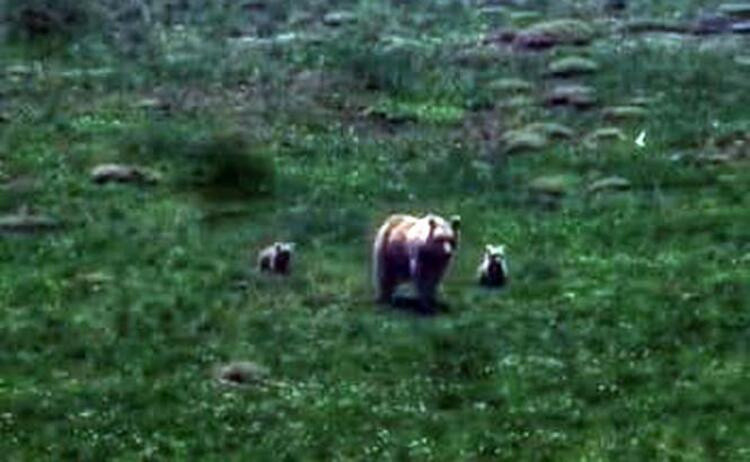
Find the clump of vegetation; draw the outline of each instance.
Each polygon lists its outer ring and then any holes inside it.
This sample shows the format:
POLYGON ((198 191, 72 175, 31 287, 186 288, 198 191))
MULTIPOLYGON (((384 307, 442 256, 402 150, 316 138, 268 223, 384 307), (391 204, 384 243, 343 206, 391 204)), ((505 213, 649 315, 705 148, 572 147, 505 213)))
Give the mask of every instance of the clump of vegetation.
POLYGON ((157 124, 138 133, 128 135, 122 143, 121 149, 125 156, 143 161, 160 161, 168 164, 167 169, 172 171, 176 185, 192 189, 198 189, 210 195, 216 193, 220 195, 259 196, 269 194, 273 191, 275 172, 274 164, 270 157, 254 147, 247 134, 238 131, 216 130, 200 130, 194 133, 188 128, 157 124))
POLYGON ((8 0, 2 4, 2 15, 6 20, 9 38, 21 41, 35 41, 47 39, 60 40, 64 41, 80 37, 93 30, 102 18, 101 11, 94 2, 87 0, 8 0))

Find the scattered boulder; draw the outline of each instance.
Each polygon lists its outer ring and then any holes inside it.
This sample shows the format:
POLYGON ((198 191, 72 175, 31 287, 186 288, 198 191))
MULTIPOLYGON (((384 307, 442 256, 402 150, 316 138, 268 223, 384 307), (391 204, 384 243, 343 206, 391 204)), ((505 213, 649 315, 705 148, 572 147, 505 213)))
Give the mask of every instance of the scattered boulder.
POLYGON ((735 34, 741 34, 743 35, 750 34, 750 21, 743 21, 736 23, 732 24, 731 28, 731 32, 735 34))
POLYGON ((114 281, 114 277, 106 272, 94 272, 84 273, 76 275, 73 282, 92 291, 97 292, 106 286, 111 285, 114 281))
POLYGON ((594 89, 588 86, 575 84, 566 84, 564 85, 559 85, 551 89, 544 97, 544 103, 548 106, 570 106, 579 109, 587 109, 593 107, 596 103, 594 95, 594 89))
POLYGON ((537 177, 530 182, 528 186, 531 192, 551 196, 561 197, 567 194, 577 187, 579 183, 579 179, 577 176, 570 174, 554 174, 537 177))
POLYGON ((617 176, 612 176, 597 180, 593 182, 588 186, 587 191, 590 193, 594 193, 602 191, 611 190, 628 190, 631 186, 631 182, 625 178, 617 176))
POLYGON ((518 35, 518 31, 511 29, 498 29, 500 30, 495 30, 489 33, 479 42, 483 45, 502 44, 512 44, 518 35))
POLYGON ((716 150, 707 150, 709 151, 698 152, 676 153, 669 157, 672 162, 681 162, 703 167, 710 166, 722 166, 736 164, 741 162, 747 158, 735 155, 737 153, 714 151, 716 150))
POLYGON ((40 182, 35 178, 28 176, 21 176, 13 178, 8 178, 0 172, 0 177, 3 181, 0 185, 0 191, 8 193, 21 194, 29 193, 37 190, 40 186, 40 182))
POLYGON ((508 8, 502 5, 486 5, 479 8, 479 14, 485 17, 490 18, 503 18, 508 15, 508 8))
POLYGON ((501 79, 495 80, 488 84, 488 88, 494 92, 506 94, 523 93, 530 92, 533 88, 533 84, 525 80, 517 78, 505 78, 501 79))
POLYGON ((626 136, 621 129, 614 127, 604 127, 595 130, 588 134, 584 139, 584 144, 595 146, 601 141, 611 142, 612 141, 626 141, 626 136))
POLYGON ((535 105, 535 100, 527 95, 517 95, 500 102, 498 107, 508 109, 516 109, 529 107, 535 105))
POLYGON ((47 215, 32 212, 26 207, 22 207, 17 213, 0 216, 0 233, 28 234, 59 229, 62 225, 59 221, 47 215))
POLYGON ((730 31, 733 21, 732 19, 725 15, 719 14, 704 14, 697 18, 692 27, 692 32, 697 35, 709 35, 725 33, 730 31))
POLYGON ((511 155, 524 153, 541 150, 548 145, 548 138, 543 134, 536 131, 524 130, 509 130, 501 138, 505 153, 511 155))
POLYGON ((723 4, 718 7, 718 12, 725 15, 733 17, 733 18, 748 19, 750 18, 750 2, 744 2, 742 3, 729 3, 723 4))
POLYGON ((715 166, 731 164, 733 162, 737 160, 735 156, 725 153, 703 153, 692 156, 691 159, 695 164, 704 166, 709 165, 715 166))
POLYGON ((148 110, 156 110, 154 111, 168 110, 170 106, 169 103, 158 98, 143 98, 137 101, 133 104, 137 109, 148 110))
POLYGON ((238 361, 218 366, 215 371, 214 375, 216 380, 222 385, 235 386, 239 386, 262 385, 267 383, 269 374, 267 369, 253 362, 247 361, 238 361))
POLYGON ((503 58, 503 52, 495 47, 473 47, 471 48, 467 48, 456 53, 452 60, 457 64, 465 67, 482 68, 486 68, 494 65, 503 58))
POLYGON ((90 174, 91 178, 94 183, 101 184, 113 182, 118 183, 153 184, 158 183, 161 178, 160 174, 152 170, 137 166, 124 165, 120 164, 102 164, 93 168, 90 174))
POLYGON ((10 65, 5 68, 4 73, 8 77, 16 79, 27 78, 32 76, 38 73, 37 69, 34 68, 28 65, 20 64, 16 64, 14 65, 10 65))
POLYGON ((555 77, 567 78, 575 76, 596 73, 599 69, 599 65, 594 61, 590 59, 577 56, 571 56, 556 60, 549 64, 548 69, 548 75, 555 77))
POLYGON ((512 11, 508 16, 509 22, 516 26, 527 26, 539 21, 543 18, 542 13, 537 11, 512 11))
POLYGON ((81 79, 100 79, 109 77, 115 74, 115 70, 112 68, 94 68, 90 69, 70 69, 61 71, 58 73, 59 77, 72 80, 81 79))
POLYGON ((322 20, 323 24, 330 27, 338 27, 344 25, 355 23, 357 21, 357 17, 354 13, 347 11, 336 11, 325 14, 322 20))
POLYGON ((585 45, 589 43, 593 40, 595 34, 593 28, 587 23, 579 20, 571 19, 560 19, 550 21, 540 22, 520 31, 513 40, 513 44, 518 48, 532 50, 540 50, 549 48, 559 45, 585 45))
POLYGON ((539 133, 551 139, 571 139, 574 135, 573 130, 566 126, 558 123, 550 122, 538 122, 527 125, 521 130, 539 133))
POLYGON ((644 33, 667 33, 686 34, 691 32, 693 28, 690 24, 673 20, 649 19, 636 19, 628 21, 620 26, 619 31, 623 33, 637 34, 644 33))
POLYGON ((626 105, 633 106, 645 107, 652 106, 658 102, 659 98, 654 97, 642 96, 637 96, 632 98, 628 101, 626 105))
POLYGON ((741 56, 736 56, 734 60, 735 63, 741 66, 745 66, 750 67, 750 55, 739 55, 741 56))
POLYGON ((612 121, 621 121, 619 122, 638 120, 642 119, 648 116, 648 110, 640 106, 616 106, 605 108, 602 112, 602 114, 605 119, 612 121))

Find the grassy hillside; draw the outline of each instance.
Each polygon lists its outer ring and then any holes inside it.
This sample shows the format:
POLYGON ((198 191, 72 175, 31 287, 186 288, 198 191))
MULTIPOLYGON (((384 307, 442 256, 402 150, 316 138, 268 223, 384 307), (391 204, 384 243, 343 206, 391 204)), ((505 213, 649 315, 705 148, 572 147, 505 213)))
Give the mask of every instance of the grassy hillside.
POLYGON ((194 2, 144 2, 145 10, 98 8, 96 2, 66 2, 84 9, 69 20, 30 20, 9 0, 0 57, 0 450, 8 460, 744 460, 750 453, 750 371, 747 360, 750 337, 750 38, 730 31, 743 19, 725 15, 721 34, 695 34, 720 2, 632 1, 624 12, 605 11, 600 2, 358 1, 258 1, 206 7, 194 2), (375 307, 370 279, 370 243, 379 224, 392 212, 461 214, 463 241, 441 293, 449 308, 432 318, 375 307), (505 291, 479 289, 474 273, 485 243, 507 243, 512 281, 505 291), (293 276, 270 278, 255 270, 255 252, 277 239, 298 243, 293 276), (98 184, 89 177, 94 166, 114 162, 136 165, 153 173, 156 183, 98 184), (254 362, 266 372, 259 381, 233 387, 216 382, 216 367, 237 360, 254 362), (29 217, 48 220, 31 231, 17 225, 29 217))

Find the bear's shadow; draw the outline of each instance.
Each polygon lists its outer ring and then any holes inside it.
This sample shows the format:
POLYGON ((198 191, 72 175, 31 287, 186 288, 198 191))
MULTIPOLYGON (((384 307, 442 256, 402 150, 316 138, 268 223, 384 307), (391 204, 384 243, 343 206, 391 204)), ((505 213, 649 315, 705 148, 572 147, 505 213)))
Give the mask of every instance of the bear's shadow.
POLYGON ((442 302, 437 301, 427 306, 416 296, 394 295, 389 304, 383 306, 391 310, 408 313, 419 316, 428 317, 434 316, 449 311, 449 306, 442 302))

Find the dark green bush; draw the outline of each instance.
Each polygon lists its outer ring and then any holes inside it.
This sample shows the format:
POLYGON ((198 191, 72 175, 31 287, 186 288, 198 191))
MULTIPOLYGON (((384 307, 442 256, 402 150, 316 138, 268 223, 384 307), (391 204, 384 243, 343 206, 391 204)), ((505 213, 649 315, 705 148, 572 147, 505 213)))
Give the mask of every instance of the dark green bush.
POLYGON ((8 37, 12 40, 25 41, 52 40, 60 40, 65 41, 80 37, 92 31, 97 27, 101 27, 103 17, 97 3, 90 0, 7 0, 2 4, 2 15, 6 23, 8 37))
POLYGON ((189 152, 194 168, 188 180, 192 184, 218 193, 240 193, 244 195, 263 195, 272 192, 274 176, 274 165, 270 158, 254 150, 246 138, 240 133, 211 133, 197 140, 189 146, 189 152))
POLYGON ((172 171, 178 186, 199 190, 209 195, 230 196, 258 196, 272 193, 275 180, 275 165, 270 157, 254 147, 247 135, 237 131, 231 131, 206 129, 191 131, 190 126, 165 123, 156 123, 135 133, 128 134, 121 144, 121 151, 127 159, 142 162, 163 162, 167 169, 172 171))

